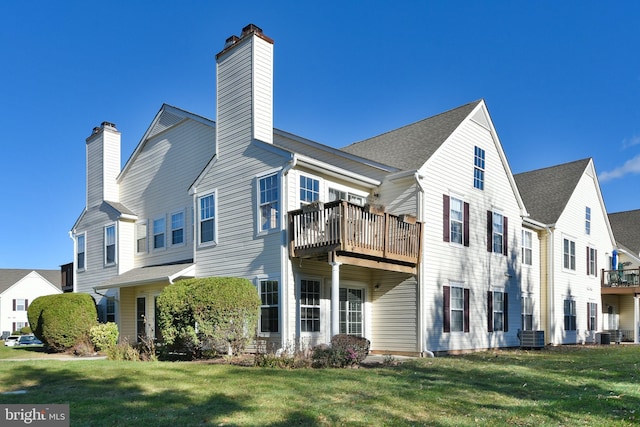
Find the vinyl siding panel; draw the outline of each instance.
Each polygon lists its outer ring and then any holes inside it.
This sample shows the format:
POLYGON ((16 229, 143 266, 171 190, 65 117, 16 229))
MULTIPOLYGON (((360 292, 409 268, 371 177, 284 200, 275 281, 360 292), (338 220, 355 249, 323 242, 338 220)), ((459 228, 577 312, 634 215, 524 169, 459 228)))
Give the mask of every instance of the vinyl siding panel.
POLYGON ((121 179, 121 202, 138 215, 138 221, 147 221, 148 244, 148 253, 131 255, 135 253, 135 231, 133 225, 130 232, 127 252, 137 267, 189 259, 193 257, 193 198, 187 191, 213 155, 215 147, 215 129, 195 121, 187 120, 174 127, 170 128, 148 140, 133 164, 129 168, 125 177, 121 179), (184 244, 176 246, 170 245, 171 215, 179 211, 184 212, 185 225, 184 232, 184 244), (165 218, 165 249, 153 250, 153 219, 165 218))
POLYGON ((422 170, 425 192, 423 201, 425 214, 424 225, 423 288, 428 347, 432 351, 449 351, 518 345, 517 332, 520 322, 520 245, 521 233, 520 210, 509 180, 508 170, 504 168, 492 136, 487 129, 471 121, 465 121, 450 138, 430 159, 422 170), (459 283, 470 290, 470 333, 443 333, 443 287, 448 285, 459 283), (469 204, 470 241, 467 247, 443 241, 443 194, 455 195, 469 204), (487 293, 489 289, 501 290, 509 294, 509 332, 487 332, 487 293), (508 256, 487 252, 487 210, 496 209, 509 219, 508 238, 508 256), (473 188, 474 149, 475 145, 485 150, 485 180, 484 191, 473 188))
POLYGON ((393 351, 415 353, 420 351, 418 339, 417 281, 412 277, 404 279, 403 275, 387 273, 380 275, 374 279, 378 288, 373 290, 372 318, 372 351, 393 351))
POLYGON ((254 106, 254 138, 269 143, 273 143, 273 119, 272 115, 273 105, 272 95, 273 87, 273 44, 255 37, 254 52, 255 57, 254 64, 254 95, 255 99, 254 106))
POLYGON ((553 335, 554 343, 559 344, 569 344, 583 342, 587 337, 587 317, 586 312, 587 302, 596 302, 601 311, 600 280, 600 269, 608 264, 608 257, 612 250, 614 245, 610 238, 606 223, 606 214, 601 208, 600 201, 595 181, 589 173, 589 167, 586 173, 582 176, 565 209, 557 222, 554 234, 554 278, 552 299, 554 306, 553 312, 556 327, 553 335), (576 324, 577 332, 564 331, 564 301, 568 298, 575 300, 577 313, 576 324), (564 237, 575 242, 575 271, 565 269, 563 244, 564 237), (587 275, 586 254, 586 247, 591 247, 597 249, 597 276, 587 275), (591 232, 588 236, 585 231, 585 209, 588 205, 591 209, 591 232))

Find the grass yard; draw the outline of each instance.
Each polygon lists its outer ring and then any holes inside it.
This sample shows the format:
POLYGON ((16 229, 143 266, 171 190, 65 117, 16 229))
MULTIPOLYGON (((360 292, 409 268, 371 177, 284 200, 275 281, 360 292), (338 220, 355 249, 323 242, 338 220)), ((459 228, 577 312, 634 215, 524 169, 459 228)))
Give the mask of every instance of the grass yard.
POLYGON ((0 392, 26 390, 26 394, 0 394, 0 403, 70 404, 71 426, 196 426, 200 425, 277 426, 299 425, 308 426, 413 426, 418 425, 441 426, 505 425, 526 426, 630 426, 640 424, 640 347, 631 345, 593 347, 566 347, 535 351, 508 350, 411 361, 394 367, 314 370, 310 369, 284 370, 189 362, 117 362, 104 360, 68 361, 48 360, 0 361, 0 392))

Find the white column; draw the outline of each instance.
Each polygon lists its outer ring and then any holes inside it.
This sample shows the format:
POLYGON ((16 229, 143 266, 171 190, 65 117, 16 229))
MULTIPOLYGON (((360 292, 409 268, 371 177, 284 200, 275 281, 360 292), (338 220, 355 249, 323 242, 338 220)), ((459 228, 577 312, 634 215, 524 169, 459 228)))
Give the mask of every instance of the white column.
POLYGON ((634 343, 637 343, 636 344, 640 342, 639 336, 640 332, 640 296, 636 294, 634 297, 634 343))
POLYGON ((341 262, 331 262, 332 271, 331 294, 331 337, 335 335, 339 334, 339 302, 340 268, 341 262))

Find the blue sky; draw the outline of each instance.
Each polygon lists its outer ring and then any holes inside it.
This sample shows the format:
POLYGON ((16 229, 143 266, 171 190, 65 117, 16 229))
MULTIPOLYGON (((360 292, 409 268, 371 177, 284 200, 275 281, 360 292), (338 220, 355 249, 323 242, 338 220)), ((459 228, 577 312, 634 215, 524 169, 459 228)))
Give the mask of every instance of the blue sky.
POLYGON ((223 48, 224 40, 251 22, 275 41, 274 122, 275 127, 332 146, 341 147, 481 98, 485 99, 514 174, 593 156, 609 213, 640 208, 637 192, 640 174, 640 3, 631 1, 371 1, 229 1, 34 1, 0 2, 0 225, 0 268, 56 268, 74 258, 68 232, 85 207, 85 139, 102 121, 114 122, 122 133, 122 163, 126 161, 163 102, 215 120, 215 54, 223 48))

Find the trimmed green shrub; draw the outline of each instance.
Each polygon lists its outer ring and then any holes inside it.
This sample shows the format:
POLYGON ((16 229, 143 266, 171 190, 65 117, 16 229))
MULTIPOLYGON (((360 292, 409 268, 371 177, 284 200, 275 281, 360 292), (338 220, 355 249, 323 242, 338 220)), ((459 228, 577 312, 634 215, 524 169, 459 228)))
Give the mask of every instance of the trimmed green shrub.
POLYGON ((157 299, 158 321, 163 340, 170 348, 189 352, 192 356, 200 357, 205 351, 231 355, 242 353, 248 343, 255 335, 261 301, 255 288, 250 280, 230 277, 212 277, 185 280, 166 287, 157 299))
POLYGON ((102 323, 92 327, 89 332, 89 336, 93 345, 95 346, 98 351, 105 351, 112 347, 116 346, 117 344, 119 333, 117 324, 113 322, 108 322, 106 323, 102 323))
POLYGON ((37 298, 29 305, 27 315, 35 335, 50 349, 54 351, 64 351, 72 348, 82 340, 88 340, 90 328, 97 324, 97 313, 95 301, 89 294, 79 293, 66 293, 61 294, 42 296, 37 298))
POLYGON ((22 328, 21 328, 19 332, 23 335, 27 335, 32 333, 32 330, 30 326, 26 326, 22 328))

